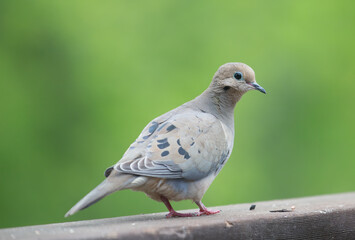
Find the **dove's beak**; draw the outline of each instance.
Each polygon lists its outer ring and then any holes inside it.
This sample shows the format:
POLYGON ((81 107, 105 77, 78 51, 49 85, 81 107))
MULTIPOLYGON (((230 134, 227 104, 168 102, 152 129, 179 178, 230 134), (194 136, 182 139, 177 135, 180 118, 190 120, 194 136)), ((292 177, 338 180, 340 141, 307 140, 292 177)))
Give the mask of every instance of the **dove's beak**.
POLYGON ((265 94, 266 94, 266 93, 265 89, 255 82, 251 83, 250 85, 254 87, 254 89, 259 91, 265 94))

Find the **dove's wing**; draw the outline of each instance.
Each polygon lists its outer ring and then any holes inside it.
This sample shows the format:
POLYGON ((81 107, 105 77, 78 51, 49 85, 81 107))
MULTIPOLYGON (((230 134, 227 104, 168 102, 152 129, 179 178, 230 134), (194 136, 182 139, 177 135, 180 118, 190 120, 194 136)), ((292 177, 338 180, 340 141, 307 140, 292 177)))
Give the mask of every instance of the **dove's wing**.
POLYGON ((210 114, 198 111, 185 109, 183 113, 169 114, 156 119, 149 123, 135 142, 130 147, 126 152, 122 159, 114 166, 117 171, 137 175, 163 178, 176 179, 198 180, 208 175, 213 171, 218 172, 230 155, 231 150, 228 141, 230 137, 226 133, 222 124, 217 118, 210 114))

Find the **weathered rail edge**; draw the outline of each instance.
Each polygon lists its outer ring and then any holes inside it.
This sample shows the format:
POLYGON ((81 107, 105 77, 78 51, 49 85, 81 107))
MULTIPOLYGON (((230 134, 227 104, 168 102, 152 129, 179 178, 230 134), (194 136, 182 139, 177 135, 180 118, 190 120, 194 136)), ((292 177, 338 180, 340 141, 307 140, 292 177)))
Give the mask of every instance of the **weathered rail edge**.
POLYGON ((141 215, 84 221, 52 224, 4 229, 0 229, 0 240, 23 239, 43 239, 47 240, 58 239, 66 239, 70 240, 79 239, 355 239, 355 192, 348 193, 300 198, 252 203, 256 205, 255 210, 250 210, 250 204, 243 204, 215 207, 223 211, 217 215, 187 218, 180 218, 166 219, 164 213, 141 215), (290 211, 271 212, 270 211, 283 209, 290 211))

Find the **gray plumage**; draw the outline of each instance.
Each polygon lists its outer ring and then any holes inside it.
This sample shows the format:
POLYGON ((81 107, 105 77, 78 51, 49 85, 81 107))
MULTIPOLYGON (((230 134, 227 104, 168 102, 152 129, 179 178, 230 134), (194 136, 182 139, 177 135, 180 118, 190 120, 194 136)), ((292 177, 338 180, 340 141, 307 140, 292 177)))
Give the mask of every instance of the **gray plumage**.
POLYGON ((254 89, 265 93, 265 90, 256 83, 254 72, 250 67, 242 63, 228 63, 221 66, 215 74, 209 87, 198 97, 166 113, 150 122, 135 141, 124 154, 120 161, 106 171, 106 179, 73 207, 65 216, 69 216, 91 205, 110 193, 124 189, 130 189, 144 192, 154 200, 165 202, 172 216, 186 216, 182 214, 176 215, 167 200, 181 201, 179 200, 190 199, 196 202, 200 208, 200 213, 212 214, 217 212, 210 212, 203 206, 201 199, 212 182, 227 161, 232 151, 234 139, 234 106, 247 91, 254 89))

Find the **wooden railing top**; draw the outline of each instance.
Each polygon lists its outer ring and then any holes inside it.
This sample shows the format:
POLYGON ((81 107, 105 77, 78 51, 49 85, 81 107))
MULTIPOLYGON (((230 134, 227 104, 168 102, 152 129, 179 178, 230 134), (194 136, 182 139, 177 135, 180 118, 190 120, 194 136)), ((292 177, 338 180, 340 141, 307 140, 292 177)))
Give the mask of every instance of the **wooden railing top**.
POLYGON ((165 219, 165 213, 160 213, 103 219, 42 225, 35 226, 0 229, 0 240, 23 239, 66 239, 70 240, 77 239, 355 239, 355 192, 339 194, 271 201, 252 203, 256 205, 255 210, 250 210, 251 204, 243 204, 215 207, 222 210, 221 214, 198 217, 165 219))

